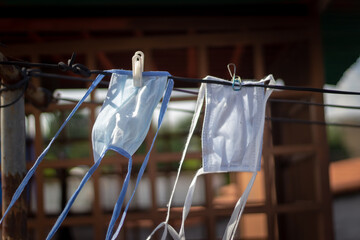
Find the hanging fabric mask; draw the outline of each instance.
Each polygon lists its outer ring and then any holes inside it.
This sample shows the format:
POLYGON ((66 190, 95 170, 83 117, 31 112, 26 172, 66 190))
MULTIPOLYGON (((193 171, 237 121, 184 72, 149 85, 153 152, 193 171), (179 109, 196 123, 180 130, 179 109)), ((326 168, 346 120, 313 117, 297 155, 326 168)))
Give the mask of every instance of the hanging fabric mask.
POLYGON ((168 72, 162 72, 154 73, 148 72, 144 72, 143 87, 134 87, 131 75, 124 75, 124 71, 119 73, 113 73, 106 98, 94 124, 92 132, 92 140, 94 159, 96 162, 108 147, 120 148, 126 151, 129 155, 133 155, 140 146, 145 138, 149 129, 153 113, 164 94, 167 82, 168 72))
MULTIPOLYGON (((185 146, 176 179, 168 205, 168 210, 166 220, 155 228, 148 238, 149 240, 156 231, 163 227, 165 228, 161 240, 165 240, 167 236, 167 231, 175 239, 185 239, 185 231, 184 227, 186 218, 190 210, 191 205, 197 179, 201 174, 224 172, 253 172, 253 176, 243 194, 236 204, 223 236, 223 240, 233 239, 242 213, 251 189, 261 165, 261 158, 263 131, 265 116, 265 108, 267 100, 271 94, 272 90, 261 87, 246 87, 248 82, 242 82, 234 92, 234 87, 214 84, 203 83, 200 88, 195 111, 190 128, 189 134, 185 146), (198 170, 189 187, 184 204, 181 227, 178 234, 173 227, 168 224, 171 205, 181 168, 193 133, 201 111, 204 100, 206 104, 202 132, 202 167, 198 170)), ((251 84, 258 84, 263 85, 266 81, 271 85, 275 84, 274 78, 270 75, 259 82, 251 82, 251 84)), ((206 77, 205 80, 228 81, 212 77, 206 77)))
MULTIPOLYGON (((84 176, 81 182, 63 210, 47 237, 47 239, 51 239, 65 218, 77 196, 85 184, 100 164, 102 159, 107 151, 111 150, 115 151, 129 159, 128 168, 128 172, 126 176, 109 225, 106 239, 110 239, 116 220, 118 219, 130 178, 132 163, 132 156, 142 143, 149 129, 154 110, 162 98, 163 99, 158 119, 158 127, 151 146, 145 158, 138 175, 136 184, 129 201, 127 204, 116 232, 112 237, 115 239, 121 228, 131 201, 146 167, 157 135, 169 102, 173 86, 173 80, 166 80, 170 73, 164 72, 143 72, 142 74, 144 83, 142 87, 133 87, 132 71, 108 70, 112 75, 107 95, 99 115, 94 125, 93 129, 92 138, 95 163, 84 176)), ((81 100, 79 101, 48 145, 40 155, 26 175, 16 191, 0 222, 1 223, 19 197, 48 151, 52 144, 80 106, 101 81, 104 75, 99 75, 93 82, 81 100)))
POLYGON ((151 151, 162 122, 170 97, 173 86, 173 80, 167 80, 170 73, 164 72, 143 72, 143 87, 133 87, 132 71, 112 70, 112 76, 106 98, 99 114, 93 126, 92 135, 93 154, 95 163, 84 177, 78 188, 68 202, 49 234, 48 239, 52 237, 66 216, 81 189, 99 165, 102 159, 108 150, 115 151, 129 159, 128 166, 128 171, 122 188, 114 208, 112 216, 107 232, 106 239, 116 238, 120 231, 124 221, 128 208, 147 165, 151 151), (116 221, 119 217, 127 189, 129 184, 132 166, 132 156, 142 143, 146 136, 150 126, 154 111, 162 97, 163 99, 158 119, 158 127, 151 146, 146 156, 138 174, 136 185, 122 215, 118 228, 114 235, 112 236, 114 226, 116 221))
POLYGON ((112 149, 119 152, 125 151, 129 159, 129 169, 121 192, 115 207, 113 214, 107 233, 106 239, 110 239, 114 225, 119 215, 130 178, 131 164, 131 157, 140 146, 145 138, 148 132, 154 111, 163 96, 163 101, 161 107, 158 120, 158 127, 151 146, 140 169, 133 192, 126 206, 117 229, 111 239, 116 239, 123 225, 128 208, 147 165, 151 150, 161 125, 170 97, 173 86, 173 80, 167 81, 169 73, 165 72, 143 72, 143 86, 139 88, 133 86, 133 82, 131 78, 118 75, 113 76, 104 104, 98 116, 93 128, 92 134, 94 157, 95 161, 107 151, 107 149, 112 149))

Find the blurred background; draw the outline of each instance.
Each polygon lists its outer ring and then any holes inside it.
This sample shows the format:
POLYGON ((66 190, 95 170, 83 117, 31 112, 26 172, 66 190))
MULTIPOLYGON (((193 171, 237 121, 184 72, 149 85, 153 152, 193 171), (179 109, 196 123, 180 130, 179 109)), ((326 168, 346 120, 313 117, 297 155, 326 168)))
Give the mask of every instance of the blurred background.
MULTIPOLYGON (((227 69, 227 63, 236 63, 236 74, 242 78, 259 80, 270 74, 287 85, 360 91, 360 64, 357 60, 360 53, 360 2, 356 0, 291 0, 155 1, 134 0, 130 1, 98 0, 47 1, 1 0, 0 5, 0 51, 10 60, 49 63, 67 62, 73 52, 77 54, 75 60, 91 69, 131 69, 131 58, 138 49, 145 53, 145 71, 167 71, 174 76, 200 78, 210 75, 226 79, 231 79, 227 69)), ((262 166, 250 195, 238 229, 237 239, 359 239, 360 205, 360 149, 358 145, 360 133, 358 128, 313 124, 317 122, 360 124, 359 110, 349 110, 274 100, 289 100, 360 106, 359 98, 306 92, 274 91, 267 105, 267 117, 307 120, 307 124, 269 121, 265 123, 262 166)), ((27 235, 29 239, 44 239, 67 201, 93 162, 91 147, 91 129, 106 93, 106 88, 100 85, 69 123, 51 148, 44 161, 39 167, 25 194, 28 207, 28 227, 27 235)), ((146 171, 135 196, 119 239, 144 239, 166 217, 166 208, 193 113, 196 96, 174 91, 146 171)), ((110 152, 82 191, 54 239, 104 239, 109 220, 127 170, 127 159, 110 152)), ((251 177, 250 173, 205 174, 198 182, 192 209, 186 223, 187 239, 220 239, 233 209, 251 177)), ((30 95, 26 99, 26 154, 29 168, 52 138, 75 104, 72 100, 79 100, 90 84, 77 81, 40 77, 30 79, 33 88, 44 89, 58 98, 56 102, 43 100, 40 104, 35 104, 30 95)), ((187 189, 196 171, 201 165, 200 122, 189 149, 175 196, 170 222, 177 229, 181 223, 181 210, 187 189)), ((130 189, 134 186, 137 173, 149 147, 157 125, 158 110, 156 110, 153 123, 147 138, 134 157, 135 161, 130 189)), ((200 85, 175 81, 175 88, 196 90, 200 85)), ((76 76, 72 73, 40 68, 45 72, 76 76)))

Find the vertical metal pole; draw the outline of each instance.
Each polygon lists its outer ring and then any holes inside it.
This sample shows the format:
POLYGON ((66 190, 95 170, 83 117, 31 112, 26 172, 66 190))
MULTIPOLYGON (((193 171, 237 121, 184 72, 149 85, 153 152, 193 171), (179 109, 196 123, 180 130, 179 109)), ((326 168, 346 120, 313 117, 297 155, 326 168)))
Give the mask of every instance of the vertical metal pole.
MULTIPOLYGON (((18 101, 9 107, 1 108, 1 172, 2 194, 2 212, 4 212, 9 204, 14 193, 24 177, 26 172, 25 147, 25 122, 24 99, 23 97, 18 101)), ((27 210, 24 196, 21 196, 3 221, 2 226, 2 239, 10 240, 15 239, 26 239, 27 235, 27 210)), ((21 80, 21 75, 14 66, 0 66, 0 75, 2 83, 13 84, 21 80)), ((1 105, 10 103, 22 94, 21 88, 16 90, 6 91, 1 92, 1 105)), ((0 61, 6 60, 4 56, 0 53, 0 61)))

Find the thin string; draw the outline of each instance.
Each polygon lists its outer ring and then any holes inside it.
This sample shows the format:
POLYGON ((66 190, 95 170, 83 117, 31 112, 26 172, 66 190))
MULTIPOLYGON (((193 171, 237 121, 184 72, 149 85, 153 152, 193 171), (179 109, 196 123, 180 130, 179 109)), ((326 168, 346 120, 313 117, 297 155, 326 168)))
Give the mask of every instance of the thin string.
MULTIPOLYGON (((319 88, 305 87, 286 86, 274 85, 265 85, 253 83, 243 83, 241 82, 239 86, 244 87, 257 87, 270 88, 280 90, 301 91, 322 93, 339 94, 356 95, 360 95, 360 92, 350 91, 336 90, 319 88)), ((190 78, 171 76, 167 77, 176 81, 190 82, 193 83, 202 83, 219 84, 224 85, 233 86, 233 81, 203 80, 205 79, 190 78)), ((88 82, 92 81, 91 79, 75 77, 71 76, 65 76, 56 74, 52 74, 44 73, 39 70, 37 70, 35 74, 33 71, 28 71, 29 76, 37 77, 60 78, 70 80, 84 81, 88 82)), ((63 70, 60 63, 58 64, 33 63, 17 61, 1 61, 0 64, 7 64, 20 66, 27 67, 44 67, 57 68, 63 70)), ((112 74, 103 70, 88 70, 83 64, 73 64, 67 67, 75 73, 82 74, 80 73, 84 72, 91 74, 99 74, 108 75, 112 74), (78 65, 82 71, 78 72, 74 71, 74 65, 78 65)))
MULTIPOLYGON (((299 119, 286 118, 282 117, 266 117, 267 122, 268 121, 288 123, 321 125, 340 127, 359 128, 360 128, 360 124, 353 124, 339 123, 331 122, 315 121, 299 119)), ((293 103, 298 104, 313 105, 323 107, 333 107, 337 108, 356 109, 360 109, 360 107, 356 106, 337 105, 331 104, 324 104, 311 102, 294 100, 278 99, 269 99, 268 102, 293 103)), ((192 110, 168 107, 168 111, 174 111, 188 113, 192 114, 195 112, 192 110)), ((80 100, 73 99, 54 97, 56 100, 60 100, 72 102, 76 103, 80 100)), ((85 102, 87 103, 100 105, 102 103, 98 102, 85 102)))
POLYGON ((299 119, 293 119, 277 117, 267 117, 264 119, 269 121, 276 122, 289 123, 302 124, 306 124, 319 125, 328 126, 343 127, 360 128, 360 125, 356 124, 351 124, 337 123, 329 122, 315 121, 299 119))
POLYGON ((339 105, 335 104, 329 104, 321 103, 306 101, 297 100, 283 99, 269 99, 270 102, 279 103, 287 103, 300 104, 317 106, 324 107, 345 108, 343 109, 360 109, 360 106, 339 105))
POLYGON ((59 129, 51 140, 50 142, 37 159, 34 164, 27 173, 13 195, 12 199, 4 213, 0 221, 0 225, 1 224, 6 216, 17 200, 20 196, 30 179, 34 174, 37 168, 49 150, 51 146, 60 133, 64 128, 69 121, 73 116, 80 106, 89 95, 96 87, 103 77, 103 75, 99 75, 92 84, 84 95, 83 97, 73 109, 68 116, 65 121, 60 127, 59 129))

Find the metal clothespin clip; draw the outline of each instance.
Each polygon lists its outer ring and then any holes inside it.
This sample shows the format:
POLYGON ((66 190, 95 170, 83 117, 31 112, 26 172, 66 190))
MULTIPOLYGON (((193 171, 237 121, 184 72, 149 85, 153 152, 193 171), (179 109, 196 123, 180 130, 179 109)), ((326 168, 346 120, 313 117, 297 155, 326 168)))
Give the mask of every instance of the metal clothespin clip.
POLYGON ((142 74, 144 70, 144 53, 140 51, 137 51, 132 58, 132 63, 133 81, 133 85, 136 87, 142 87, 143 85, 142 74))
POLYGON ((233 63, 229 63, 227 66, 229 73, 232 79, 231 82, 232 80, 232 87, 234 91, 240 91, 242 87, 241 80, 242 79, 238 76, 236 76, 236 65, 233 63), (234 69, 233 74, 231 71, 230 66, 233 66, 234 69))

